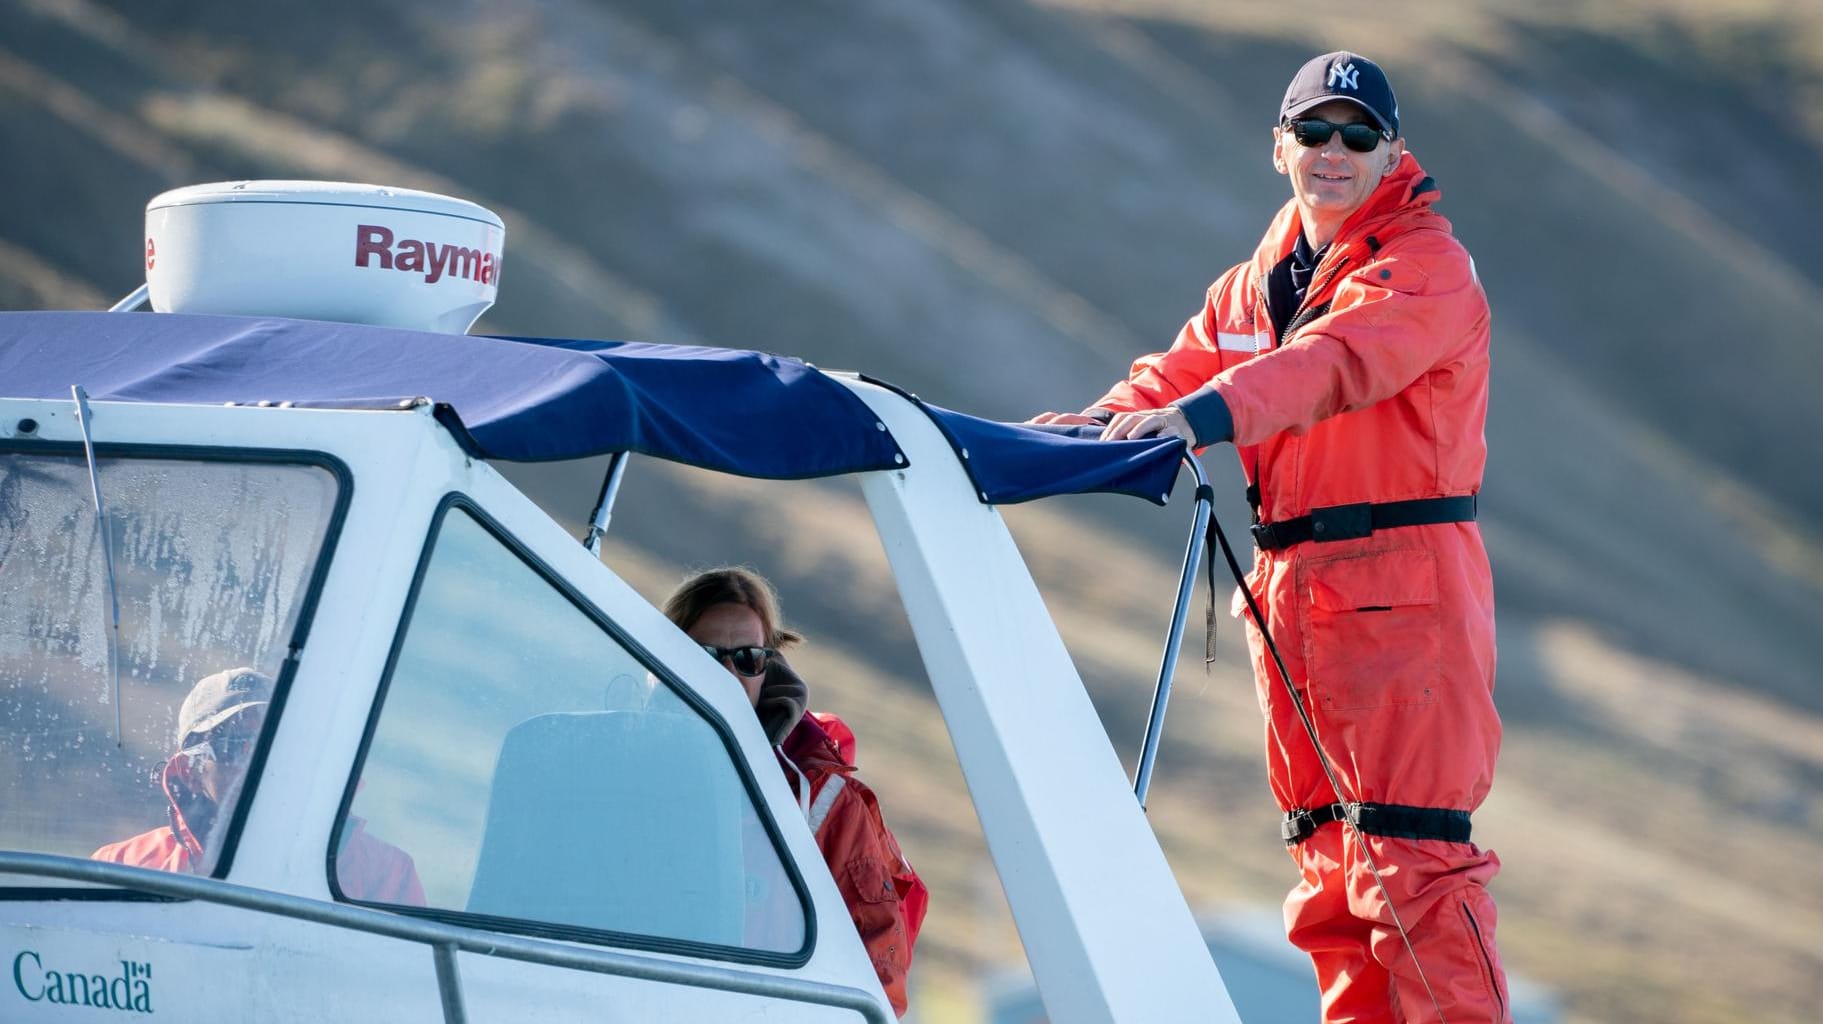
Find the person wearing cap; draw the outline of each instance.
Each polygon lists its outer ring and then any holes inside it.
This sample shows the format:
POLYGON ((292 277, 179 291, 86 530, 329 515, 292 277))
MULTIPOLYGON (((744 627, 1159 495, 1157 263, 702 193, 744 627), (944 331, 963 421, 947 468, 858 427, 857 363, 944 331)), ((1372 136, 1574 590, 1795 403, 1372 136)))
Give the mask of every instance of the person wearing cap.
MULTIPOLYGON (((244 666, 216 673, 199 680, 179 709, 175 752, 164 764, 159 778, 167 800, 168 823, 94 851, 90 859, 181 873, 211 874, 225 836, 224 810, 234 807, 264 723, 273 688, 272 678, 244 666)), ((425 898, 412 859, 404 851, 364 833, 360 820, 351 818, 338 838, 338 872, 343 894, 350 898, 422 906, 425 898)))
POLYGON ((904 1016, 908 1005, 908 974, 915 944, 928 906, 928 892, 886 824, 873 791, 856 777, 856 736, 837 715, 807 711, 808 688, 779 651, 802 638, 781 625, 776 596, 766 578, 743 568, 720 568, 697 574, 678 588, 663 604, 664 614, 726 668, 742 686, 771 743, 882 985, 897 1015, 904 1016))
POLYGON ((1472 261, 1435 207, 1440 189, 1405 146, 1395 94, 1380 66, 1345 50, 1312 58, 1292 78, 1273 130, 1272 165, 1290 179, 1292 197, 1277 214, 1251 259, 1224 272, 1167 351, 1137 359, 1129 376, 1080 413, 1042 413, 1034 424, 1099 425, 1106 440, 1175 434, 1198 448, 1225 441, 1236 445, 1254 511, 1256 556, 1235 613, 1245 618, 1266 729, 1269 782, 1284 814, 1282 832, 1302 877, 1284 905, 1289 938, 1313 957, 1326 1021, 1507 1021, 1505 980, 1494 943, 1495 906, 1486 888, 1499 859, 1469 841, 1469 819, 1489 791, 1501 733, 1492 697, 1495 655, 1491 574, 1474 516, 1484 465, 1490 313, 1472 261), (1260 608, 1277 650, 1275 658, 1246 605, 1260 608))

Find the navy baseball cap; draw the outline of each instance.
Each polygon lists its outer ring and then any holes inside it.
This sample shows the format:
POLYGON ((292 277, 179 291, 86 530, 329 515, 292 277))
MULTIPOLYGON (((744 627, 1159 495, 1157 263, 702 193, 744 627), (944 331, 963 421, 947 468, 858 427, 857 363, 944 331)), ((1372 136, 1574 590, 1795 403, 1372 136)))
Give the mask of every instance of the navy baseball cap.
POLYGON ((1302 66, 1291 81, 1281 106, 1279 121, 1295 118, 1317 106, 1336 100, 1349 101, 1362 108, 1376 125, 1391 137, 1397 137, 1399 132, 1398 108, 1396 98, 1383 70, 1373 61, 1350 51, 1337 51, 1313 58, 1302 66))

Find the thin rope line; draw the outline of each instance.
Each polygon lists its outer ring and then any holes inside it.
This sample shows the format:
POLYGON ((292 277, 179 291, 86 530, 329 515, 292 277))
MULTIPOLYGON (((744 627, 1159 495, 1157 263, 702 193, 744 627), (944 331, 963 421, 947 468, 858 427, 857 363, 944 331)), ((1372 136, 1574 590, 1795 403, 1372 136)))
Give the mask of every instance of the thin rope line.
POLYGON ((1240 587, 1245 600, 1306 732, 1332 790, 1345 804, 1344 826, 1352 832, 1380 891, 1415 969, 1438 1015, 1439 1024, 1448 1024, 1443 1011, 1413 944, 1359 825, 1360 802, 1350 800, 1319 738, 1312 718, 1301 695, 1292 683, 1287 669, 1270 632, 1265 618, 1245 580, 1225 534, 1212 513, 1210 523, 1225 558, 1240 587))

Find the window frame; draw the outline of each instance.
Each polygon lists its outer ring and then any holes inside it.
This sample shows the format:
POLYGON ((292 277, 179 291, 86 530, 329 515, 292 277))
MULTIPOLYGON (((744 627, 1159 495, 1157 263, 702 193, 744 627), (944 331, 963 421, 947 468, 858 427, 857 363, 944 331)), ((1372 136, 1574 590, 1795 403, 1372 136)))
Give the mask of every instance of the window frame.
POLYGON ((335 902, 381 909, 451 924, 559 940, 768 967, 796 969, 810 962, 818 939, 816 905, 738 743, 724 718, 655 656, 465 492, 453 491, 446 493, 434 511, 367 720, 329 836, 324 862, 329 891, 335 902), (336 866, 337 840, 346 824, 412 621, 423 584, 450 511, 461 510, 511 554, 667 686, 715 731, 796 895, 804 922, 804 939, 797 951, 781 952, 483 914, 445 908, 418 907, 353 899, 341 892, 336 866))
MULTIPOLYGON (((298 606, 296 622, 274 683, 274 691, 239 794, 209 878, 224 880, 230 875, 244 824, 264 773, 270 744, 283 715, 299 659, 304 649, 353 496, 355 481, 346 464, 329 452, 307 449, 282 449, 100 441, 93 446, 96 463, 105 458, 245 464, 294 465, 328 470, 334 480, 337 493, 321 536, 320 549, 298 606)), ((44 901, 189 902, 180 898, 109 887, 0 886, 0 901, 44 901)), ((81 442, 9 439, 0 441, 0 454, 71 456, 86 463, 86 449, 81 442)))

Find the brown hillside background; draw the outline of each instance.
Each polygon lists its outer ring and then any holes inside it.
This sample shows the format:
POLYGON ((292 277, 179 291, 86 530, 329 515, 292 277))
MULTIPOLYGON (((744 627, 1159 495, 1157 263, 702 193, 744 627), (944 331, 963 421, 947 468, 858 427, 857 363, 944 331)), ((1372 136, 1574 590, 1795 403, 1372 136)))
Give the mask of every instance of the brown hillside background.
MULTIPOLYGON (((1246 255, 1289 189, 1268 164, 1269 129, 1286 79, 1308 55, 1347 46, 1381 60, 1398 86, 1406 134, 1478 265, 1496 314, 1484 522, 1498 582, 1504 758, 1476 837, 1502 855, 1500 943, 1511 969, 1559 991, 1568 1021, 1814 1022, 1823 1011, 1823 336, 1823 260, 1823 6, 1808 2, 1266 4, 1196 0, 808 0, 772 5, 730 0, 248 3, 243 0, 0 0, 0 308, 97 308, 137 286, 144 202, 171 186, 245 177, 334 178, 430 188, 488 204, 508 222, 501 301, 477 330, 762 348, 882 376, 952 408, 1006 419, 1085 404, 1136 356, 1167 344, 1217 272, 1246 255)), ((935 896, 913 983, 923 1021, 973 1021, 981 972, 1020 964, 1018 938, 858 490, 852 482, 756 484, 640 461, 631 469, 605 561, 656 601, 691 567, 745 560, 776 578, 790 619, 812 638, 800 660, 821 706, 845 714, 860 734, 863 770, 935 896)), ((1130 764, 1141 734, 1189 509, 1123 499, 1069 499, 1005 511, 1116 744, 1130 764)), ((1259 715, 1231 619, 1213 673, 1184 658, 1150 815, 1185 891, 1199 909, 1277 902, 1292 881, 1259 762, 1259 715)), ((501 467, 566 524, 585 519, 602 467, 501 467)), ((1231 453, 1208 456, 1231 533, 1245 521, 1231 453)))

